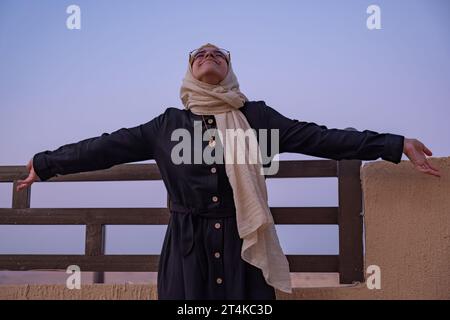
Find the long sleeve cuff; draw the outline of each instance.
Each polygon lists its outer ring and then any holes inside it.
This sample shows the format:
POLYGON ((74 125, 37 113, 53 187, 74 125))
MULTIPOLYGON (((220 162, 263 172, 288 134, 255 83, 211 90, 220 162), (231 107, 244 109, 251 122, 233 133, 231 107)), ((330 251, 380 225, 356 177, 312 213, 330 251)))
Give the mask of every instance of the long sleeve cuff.
POLYGON ((392 162, 396 164, 400 163, 403 154, 404 140, 405 137, 401 135, 393 134, 387 133, 389 134, 386 134, 385 146, 383 151, 382 158, 384 160, 392 162))
POLYGON ((50 167, 47 162, 47 160, 46 155, 52 151, 47 150, 47 151, 40 152, 34 155, 33 158, 33 166, 34 170, 40 179, 41 181, 45 181, 49 179, 54 176, 53 172, 51 172, 50 167))

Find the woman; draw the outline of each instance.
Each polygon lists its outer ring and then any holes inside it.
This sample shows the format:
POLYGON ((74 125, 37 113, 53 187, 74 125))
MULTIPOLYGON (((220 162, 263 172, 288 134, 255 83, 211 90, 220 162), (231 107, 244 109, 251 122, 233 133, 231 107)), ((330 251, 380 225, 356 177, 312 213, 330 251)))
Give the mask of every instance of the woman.
POLYGON ((291 293, 289 269, 286 258, 281 250, 267 203, 267 194, 261 162, 233 164, 232 158, 236 153, 249 151, 250 146, 243 143, 234 149, 226 149, 231 143, 225 130, 257 129, 278 130, 278 152, 296 152, 324 158, 374 160, 380 158, 398 164, 404 152, 418 171, 440 177, 439 172, 427 160, 425 155, 432 156, 431 151, 416 139, 409 139, 399 135, 366 130, 362 132, 334 129, 285 117, 261 101, 250 101, 240 92, 238 82, 232 68, 229 51, 208 43, 190 53, 187 71, 179 93, 185 109, 169 108, 148 122, 132 128, 122 128, 112 133, 62 146, 56 150, 37 153, 28 164, 29 176, 24 180, 19 180, 18 190, 28 187, 35 181, 45 181, 56 175, 104 169, 123 163, 155 159, 170 197, 170 218, 160 257, 158 277, 158 299, 275 299, 275 288, 291 293), (207 139, 201 139, 200 145, 193 141, 187 144, 192 152, 181 151, 184 162, 174 161, 174 156, 180 156, 179 143, 172 135, 178 129, 183 129, 192 136, 198 129, 207 139), (203 159, 199 163, 192 160, 200 147, 200 152, 207 150, 213 154, 221 150, 224 161, 208 163, 203 159))

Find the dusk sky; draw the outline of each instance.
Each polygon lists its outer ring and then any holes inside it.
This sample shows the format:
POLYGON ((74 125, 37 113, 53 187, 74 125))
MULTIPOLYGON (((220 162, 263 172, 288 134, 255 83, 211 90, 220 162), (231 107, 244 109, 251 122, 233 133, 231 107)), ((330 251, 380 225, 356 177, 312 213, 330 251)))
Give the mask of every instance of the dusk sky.
MULTIPOLYGON (((360 131, 367 129, 383 133, 393 133, 419 139, 438 157, 450 156, 450 108, 450 0, 349 1, 130 1, 82 0, 62 1, 0 0, 0 165, 26 165, 36 152, 54 150, 63 145, 147 122, 169 107, 183 108, 179 95, 181 81, 186 71, 188 52, 209 41, 230 51, 234 68, 242 92, 251 100, 262 100, 285 116, 334 128, 353 127, 360 131), (74 3, 81 8, 81 30, 68 30, 66 8, 74 3), (366 25, 368 5, 377 4, 381 10, 381 29, 369 30, 366 25)), ((33 183, 31 207, 157 207, 166 205, 166 192, 162 182, 145 182, 33 183)), ((84 226, 0 226, 0 253, 57 253, 80 254, 84 253, 84 226)), ((270 206, 337 206, 337 178, 309 179, 267 179, 270 206)), ((276 226, 285 254, 338 254, 338 226, 276 226)), ((159 254, 166 226, 109 226, 106 253, 159 254)), ((0 207, 11 207, 12 184, 0 184, 0 207)), ((282 154, 279 159, 319 159, 299 154, 282 154)))

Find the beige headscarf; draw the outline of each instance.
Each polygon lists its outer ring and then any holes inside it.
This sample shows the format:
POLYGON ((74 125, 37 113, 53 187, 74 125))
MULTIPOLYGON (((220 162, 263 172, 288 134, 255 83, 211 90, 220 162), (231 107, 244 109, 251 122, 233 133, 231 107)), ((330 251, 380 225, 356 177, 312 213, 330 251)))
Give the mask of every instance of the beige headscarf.
MULTIPOLYGON (((217 85, 212 85, 198 80, 193 76, 191 64, 188 62, 188 69, 182 83, 180 91, 180 97, 186 109, 190 109, 193 113, 201 115, 214 115, 219 130, 223 139, 222 143, 224 154, 226 171, 233 193, 236 209, 236 216, 239 235, 243 240, 241 255, 242 259, 262 270, 265 279, 268 284, 284 292, 292 293, 289 265, 287 259, 282 250, 277 236, 273 218, 268 205, 267 189, 260 161, 245 161, 245 164, 237 163, 230 163, 229 159, 235 159, 235 155, 227 155, 227 136, 226 129, 242 129, 246 131, 251 128, 246 118, 239 109, 248 100, 245 95, 240 92, 238 82, 229 60, 227 76, 217 85)), ((234 150, 243 154, 248 154, 248 143, 237 143, 234 150)), ((198 48, 209 47, 219 47, 208 43, 198 48)), ((256 141, 256 136, 252 130, 254 136, 252 140, 256 141)))

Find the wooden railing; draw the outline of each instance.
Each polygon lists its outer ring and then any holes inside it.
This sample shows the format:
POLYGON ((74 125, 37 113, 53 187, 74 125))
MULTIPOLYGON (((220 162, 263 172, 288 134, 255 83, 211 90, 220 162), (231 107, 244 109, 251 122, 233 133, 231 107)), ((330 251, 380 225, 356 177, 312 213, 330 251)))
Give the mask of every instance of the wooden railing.
MULTIPOLYGON (((85 255, 12 254, 0 255, 0 270, 18 270, 65 269, 70 265, 78 265, 82 271, 96 271, 94 282, 103 282, 103 272, 114 271, 121 272, 158 271, 159 255, 104 255, 105 239, 105 225, 168 225, 170 211, 166 208, 30 208, 31 187, 18 192, 16 188, 17 180, 26 178, 28 174, 25 166, 0 166, 0 182, 13 182, 12 208, 0 208, 0 225, 86 225, 85 255)), ((361 160, 297 160, 293 161, 280 161, 278 174, 266 178, 289 178, 338 177, 339 207, 270 207, 276 224, 339 225, 339 255, 287 255, 291 272, 338 272, 340 276, 340 283, 352 283, 356 281, 364 281, 363 264, 363 246, 362 195, 360 175, 361 160)), ((56 176, 45 182, 92 181, 117 181, 162 180, 156 164, 121 164, 108 169, 88 172, 56 176)))

